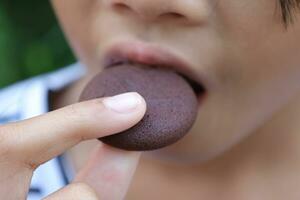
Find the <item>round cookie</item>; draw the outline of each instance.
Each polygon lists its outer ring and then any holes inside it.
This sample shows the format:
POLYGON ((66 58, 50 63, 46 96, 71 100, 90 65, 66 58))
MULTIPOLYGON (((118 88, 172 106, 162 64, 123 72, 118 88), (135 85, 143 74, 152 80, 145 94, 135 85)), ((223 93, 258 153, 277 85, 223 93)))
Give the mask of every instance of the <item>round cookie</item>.
POLYGON ((107 136, 99 139, 105 143, 121 149, 137 151, 142 151, 158 149, 174 143, 184 136, 192 126, 197 116, 197 105, 198 103, 196 95, 192 88, 186 80, 175 72, 169 69, 165 69, 145 66, 127 65, 120 65, 107 68, 93 78, 87 85, 80 97, 80 101, 90 100, 96 98, 111 96, 127 92, 137 92, 144 97, 147 104, 147 110, 143 119, 137 124, 131 128, 115 135, 107 136))

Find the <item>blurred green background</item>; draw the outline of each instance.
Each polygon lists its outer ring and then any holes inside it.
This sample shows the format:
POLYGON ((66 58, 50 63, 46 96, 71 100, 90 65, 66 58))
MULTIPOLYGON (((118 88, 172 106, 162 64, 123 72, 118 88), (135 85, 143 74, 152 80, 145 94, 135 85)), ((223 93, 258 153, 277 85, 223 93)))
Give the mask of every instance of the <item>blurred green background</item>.
POLYGON ((56 69, 72 63, 75 61, 74 57, 69 48, 55 18, 54 14, 49 1, 37 0, 1 0, 0 3, 0 88, 17 81, 20 80, 56 69))

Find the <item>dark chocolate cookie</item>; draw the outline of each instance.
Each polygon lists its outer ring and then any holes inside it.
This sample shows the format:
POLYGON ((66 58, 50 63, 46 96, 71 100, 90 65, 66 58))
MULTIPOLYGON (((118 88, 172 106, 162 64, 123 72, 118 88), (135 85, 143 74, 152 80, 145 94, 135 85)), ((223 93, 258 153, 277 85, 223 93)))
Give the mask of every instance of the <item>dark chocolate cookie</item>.
POLYGON ((99 139, 105 143, 121 149, 137 151, 153 150, 167 146, 177 141, 185 135, 192 126, 196 118, 197 112, 197 98, 195 93, 192 88, 186 80, 175 72, 169 69, 165 69, 145 66, 124 65, 107 68, 93 78, 87 85, 80 97, 80 101, 109 96, 113 96, 119 94, 127 92, 137 92, 144 97, 147 104, 147 110, 145 116, 138 124, 127 130, 117 134, 105 137, 99 139))

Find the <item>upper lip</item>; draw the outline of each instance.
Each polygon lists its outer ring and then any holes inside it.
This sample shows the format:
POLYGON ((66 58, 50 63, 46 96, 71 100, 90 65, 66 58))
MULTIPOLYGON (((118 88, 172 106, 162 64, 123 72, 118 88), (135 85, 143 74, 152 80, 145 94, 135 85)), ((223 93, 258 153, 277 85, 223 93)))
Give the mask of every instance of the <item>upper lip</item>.
POLYGON ((187 79, 189 79, 190 84, 198 84, 204 91, 203 83, 192 69, 190 65, 183 59, 171 52, 167 50, 155 45, 138 42, 122 42, 111 46, 108 50, 104 55, 103 66, 106 67, 114 66, 116 65, 130 63, 134 63, 152 66, 156 66, 166 68, 170 68, 174 70, 178 73, 182 75, 187 79))

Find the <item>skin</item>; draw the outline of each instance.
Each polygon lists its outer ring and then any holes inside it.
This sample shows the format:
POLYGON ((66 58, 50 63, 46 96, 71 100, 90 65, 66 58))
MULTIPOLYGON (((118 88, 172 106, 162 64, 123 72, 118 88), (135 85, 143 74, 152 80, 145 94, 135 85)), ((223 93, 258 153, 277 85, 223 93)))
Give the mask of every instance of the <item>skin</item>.
MULTIPOLYGON (((266 199, 299 199, 297 184, 300 179, 299 167, 300 141, 298 120, 300 116, 300 60, 298 56, 300 51, 300 21, 296 21, 288 30, 284 29, 276 1, 270 0, 237 1, 233 0, 224 1, 192 0, 188 1, 138 0, 52 0, 53 6, 69 41, 77 57, 87 68, 88 76, 53 96, 53 109, 59 108, 75 102, 83 86, 94 73, 103 70, 99 65, 103 60, 104 52, 117 41, 139 41, 159 45, 168 49, 188 61, 194 73, 200 77, 207 90, 207 96, 200 107, 197 121, 188 135, 178 143, 168 148, 145 155, 142 159, 127 195, 127 199, 221 199, 266 199)), ((106 177, 108 160, 112 160, 114 149, 99 147, 86 164, 85 159, 93 143, 86 143, 71 150, 70 154, 78 168, 83 167, 75 181, 83 182, 81 199, 87 199, 84 194, 88 195, 91 199, 123 199, 139 156, 135 154, 131 157, 118 153, 120 159, 113 166, 121 166, 126 161, 132 164, 120 173, 118 169, 106 177), (121 194, 115 197, 105 195, 121 194), (122 188, 115 193, 114 188, 122 188)), ((12 163, 20 163, 20 152, 27 151, 25 143, 21 143, 22 151, 12 151, 15 147, 9 147, 7 152, 16 152, 12 157, 17 159, 5 163, 11 163, 2 166, 5 170, 15 174, 14 170, 21 173, 19 178, 24 178, 27 187, 32 172, 37 165, 80 142, 75 142, 63 147, 49 156, 43 157, 30 166, 21 164, 16 169, 12 163)), ((130 123, 123 122, 124 126, 114 129, 118 117, 103 112, 99 119, 109 119, 112 124, 111 130, 98 125, 99 134, 92 133, 88 139, 103 135, 101 130, 110 130, 108 134, 132 125, 140 119, 146 106, 142 103, 138 113, 132 116, 130 123)), ((43 129, 55 134, 53 127, 63 127, 59 130, 66 130, 62 124, 52 124, 56 117, 50 115, 44 123, 40 123, 45 117, 39 118, 31 123, 19 122, 30 131, 37 124, 44 124, 43 129)), ((49 198, 55 199, 73 197, 79 189, 74 183, 49 198)), ((7 136, 12 132, 17 135, 25 132, 15 128, 20 125, 14 124, 0 129, 7 136)), ((41 154, 39 149, 28 153, 30 158, 41 154)), ((59 143, 62 136, 53 141, 46 141, 42 145, 59 143)), ((86 109, 83 104, 75 104, 82 109, 86 109)), ((78 115, 82 117, 93 114, 82 115, 79 111, 78 115)))
POLYGON ((196 160, 207 160, 219 155, 255 131, 263 124, 268 122, 277 111, 285 106, 299 93, 300 72, 298 55, 300 50, 300 25, 299 21, 286 32, 283 26, 276 1, 270 0, 245 2, 241 1, 205 1, 193 0, 188 3, 179 0, 169 1, 165 8, 161 9, 163 1, 137 1, 133 0, 123 1, 98 1, 68 0, 64 1, 52 0, 53 4, 65 32, 75 53, 88 69, 88 75, 101 71, 104 54, 111 45, 119 41, 141 41, 167 48, 188 61, 194 73, 201 77, 203 83, 207 90, 207 97, 199 110, 199 116, 194 127, 186 138, 177 144, 165 151, 166 155, 175 159, 196 160), (181 15, 183 19, 178 19, 173 13, 181 15))
MULTIPOLYGON (((300 103, 300 61, 299 57, 300 47, 300 20, 296 22, 286 30, 282 22, 278 2, 274 0, 237 1, 233 0, 223 1, 194 0, 188 1, 176 0, 172 1, 124 0, 89 1, 81 0, 52 0, 54 8, 69 41, 77 57, 88 68, 88 75, 101 71, 104 54, 110 46, 119 41, 135 41, 156 44, 169 50, 188 61, 193 72, 200 77, 207 90, 207 96, 199 109, 198 119, 189 134, 176 144, 145 156, 142 160, 128 195, 128 199, 149 199, 168 198, 183 199, 182 194, 191 194, 190 198, 219 199, 216 195, 221 193, 225 199, 253 199, 259 193, 266 199, 282 199, 282 195, 297 199, 297 192, 292 188, 286 188, 282 186, 300 178, 299 173, 287 164, 293 162, 297 167, 300 161, 294 157, 299 154, 299 137, 296 133, 300 127, 295 120, 300 117, 299 107, 300 103), (176 184, 168 177, 176 177, 176 184), (260 188, 264 186, 265 190, 260 193, 260 188), (275 188, 285 188, 284 192, 275 188), (269 177, 268 181, 264 180, 264 176, 269 177)), ((89 148, 90 143, 77 149, 73 155, 79 167, 84 160, 80 159, 85 154, 79 152, 89 148)), ((76 96, 76 85, 70 93, 61 98, 66 99, 70 96, 76 96)))

